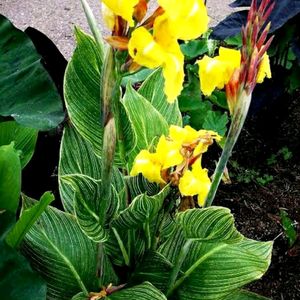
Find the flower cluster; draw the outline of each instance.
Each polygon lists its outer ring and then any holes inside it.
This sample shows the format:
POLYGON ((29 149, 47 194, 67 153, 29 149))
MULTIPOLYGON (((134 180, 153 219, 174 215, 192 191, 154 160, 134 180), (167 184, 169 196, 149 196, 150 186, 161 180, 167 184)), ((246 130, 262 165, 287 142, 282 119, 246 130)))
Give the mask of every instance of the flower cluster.
MULTIPOLYGON (((219 51, 219 55, 213 58, 209 57, 205 55, 201 60, 198 60, 199 70, 199 76, 201 84, 201 90, 204 95, 209 96, 214 90, 216 88, 222 89, 229 81, 233 75, 234 71, 239 69, 241 65, 241 54, 240 50, 230 49, 224 47, 220 47, 219 51)), ((269 58, 266 52, 258 69, 257 83, 262 83, 265 77, 271 78, 271 72, 269 58)))
POLYGON ((202 168, 201 163, 202 154, 205 153, 214 140, 220 141, 222 137, 213 131, 207 130, 201 130, 197 131, 189 126, 183 128, 173 125, 170 127, 168 136, 161 136, 154 152, 150 152, 147 150, 142 150, 137 156, 134 162, 130 175, 135 176, 140 173, 151 182, 162 184, 166 184, 170 182, 174 185, 178 186, 181 195, 186 196, 192 196, 197 195, 199 205, 203 205, 211 184, 207 169, 202 168))
MULTIPOLYGON (((134 62, 142 66, 150 68, 162 67, 165 80, 165 86, 164 90, 169 102, 173 102, 181 92, 184 80, 184 58, 177 40, 189 40, 197 38, 202 34, 207 31, 209 18, 203 0, 187 0, 183 1, 175 0, 158 0, 159 7, 149 19, 132 30, 129 41, 123 38, 113 38, 114 43, 119 45, 123 49, 127 46, 130 55, 134 62)), ((116 20, 115 16, 120 16, 131 28, 136 25, 134 21, 141 22, 147 10, 147 1, 143 0, 130 0, 124 1, 108 0, 104 0, 104 18, 111 29, 116 31, 116 20)), ((107 40, 112 42, 112 39, 107 40)))

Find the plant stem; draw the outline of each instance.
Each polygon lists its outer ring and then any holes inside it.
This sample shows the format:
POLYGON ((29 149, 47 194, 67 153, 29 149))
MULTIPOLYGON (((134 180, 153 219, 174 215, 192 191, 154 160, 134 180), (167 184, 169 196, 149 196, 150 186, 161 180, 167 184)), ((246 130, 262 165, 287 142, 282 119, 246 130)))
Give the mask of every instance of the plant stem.
POLYGON ((98 25, 95 17, 87 1, 88 0, 81 0, 81 3, 85 13, 88 23, 96 42, 99 48, 99 50, 102 56, 104 55, 104 45, 102 35, 100 29, 98 25))
POLYGON ((113 226, 112 229, 118 242, 118 244, 122 253, 124 260, 126 265, 128 266, 130 265, 130 261, 129 256, 124 245, 124 244, 117 231, 113 226))
POLYGON ((214 173, 212 182, 204 207, 208 207, 212 205, 215 195, 221 180, 227 163, 232 153, 234 147, 242 129, 248 112, 251 100, 251 94, 249 95, 244 91, 242 91, 238 99, 236 107, 235 107, 229 132, 220 158, 214 173))
POLYGON ((222 249, 228 246, 227 244, 222 244, 217 247, 213 249, 204 255, 199 258, 184 274, 182 277, 177 280, 171 289, 170 288, 167 294, 167 297, 171 295, 187 278, 188 277, 195 271, 195 269, 199 267, 201 263, 205 261, 207 259, 212 255, 217 252, 218 252, 222 249))
POLYGON ((180 269, 189 251, 189 249, 192 243, 192 239, 188 239, 183 246, 178 256, 174 266, 170 275, 170 280, 169 278, 168 286, 167 297, 171 295, 173 293, 176 280, 180 271, 180 269))

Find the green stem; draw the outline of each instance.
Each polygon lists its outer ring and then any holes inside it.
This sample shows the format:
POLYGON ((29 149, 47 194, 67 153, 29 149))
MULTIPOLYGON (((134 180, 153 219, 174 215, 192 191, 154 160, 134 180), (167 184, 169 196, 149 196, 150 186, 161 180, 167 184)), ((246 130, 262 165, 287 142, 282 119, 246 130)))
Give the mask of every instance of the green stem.
POLYGON ((104 54, 104 45, 102 35, 100 29, 98 25, 95 17, 87 1, 88 0, 81 0, 81 3, 85 13, 88 23, 94 37, 99 48, 100 52, 103 57, 104 54))
POLYGON ((189 249, 192 243, 192 240, 188 239, 183 246, 178 256, 174 266, 170 275, 170 280, 169 278, 168 286, 167 297, 171 295, 173 293, 176 279, 177 279, 179 273, 182 265, 189 251, 189 249))
POLYGON ((172 288, 168 290, 167 297, 168 297, 173 294, 174 291, 191 275, 200 265, 202 263, 211 256, 215 253, 228 246, 227 244, 222 244, 217 247, 213 249, 204 255, 199 258, 184 274, 183 276, 176 281, 172 288))
POLYGON ((117 240, 124 259, 126 265, 128 266, 130 265, 130 261, 129 256, 127 252, 123 242, 120 236, 117 231, 113 226, 112 229, 117 240))
POLYGON ((151 243, 152 241, 150 229, 150 225, 149 220, 146 220, 145 224, 144 222, 144 230, 146 237, 146 248, 149 249, 151 248, 151 243))
POLYGON ((234 147, 242 129, 248 112, 251 100, 251 95, 252 94, 248 95, 243 91, 240 95, 235 108, 226 142, 225 144, 220 158, 214 173, 212 182, 211 187, 205 202, 205 207, 211 206, 215 196, 217 190, 221 180, 227 163, 232 153, 234 147))

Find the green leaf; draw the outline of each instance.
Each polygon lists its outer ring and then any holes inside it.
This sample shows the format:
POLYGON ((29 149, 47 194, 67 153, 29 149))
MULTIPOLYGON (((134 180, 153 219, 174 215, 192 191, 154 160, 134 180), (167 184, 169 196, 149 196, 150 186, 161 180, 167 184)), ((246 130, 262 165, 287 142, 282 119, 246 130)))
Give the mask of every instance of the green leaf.
POLYGON ((125 202, 126 190, 124 181, 120 173, 117 168, 113 168, 112 187, 112 196, 109 205, 104 205, 109 209, 105 211, 101 210, 103 206, 101 200, 103 198, 100 193, 101 179, 101 159, 95 155, 89 142, 83 139, 72 126, 66 126, 64 130, 61 146, 59 168, 59 186, 61 198, 64 206, 66 210, 76 214, 79 223, 82 229, 88 236, 96 241, 104 240, 104 235, 103 224, 109 221, 118 210, 125 208, 125 202), (100 210, 102 213, 102 219, 100 216, 100 210))
POLYGON ((0 225, 1 223, 0 230, 0 242, 1 242, 5 239, 7 235, 13 227, 16 222, 16 217, 15 213, 12 213, 8 211, 0 211, 0 225))
POLYGON ((204 54, 204 53, 208 52, 207 40, 205 39, 200 39, 198 40, 192 40, 182 44, 180 46, 182 53, 190 59, 195 58, 199 56, 204 54))
POLYGON ((143 282, 145 283, 129 288, 125 288, 119 291, 113 293, 107 297, 105 298, 108 300, 167 300, 166 296, 152 285, 150 282, 143 282))
POLYGON ((48 130, 55 127, 63 120, 64 116, 62 102, 57 90, 51 78, 44 68, 41 63, 41 57, 37 52, 33 44, 27 35, 13 26, 4 16, 0 15, 0 58, 0 115, 13 117, 19 124, 30 127, 42 130, 48 130))
POLYGON ((14 142, 9 145, 0 146, 0 210, 6 210, 15 213, 18 207, 21 187, 21 165, 19 157, 19 153, 14 149, 14 142))
POLYGON ((122 211, 118 217, 114 221, 112 225, 123 229, 125 228, 129 229, 134 228, 138 228, 147 222, 149 223, 158 213, 161 209, 163 205, 165 199, 168 195, 170 190, 170 186, 166 186, 159 194, 153 196, 149 196, 145 194, 140 195, 135 198, 131 203, 128 208, 122 211))
MULTIPOLYGON (((30 230, 26 235, 22 245, 22 251, 31 263, 34 269, 38 270, 47 283, 47 297, 50 299, 69 299, 78 292, 82 291, 86 293, 89 291, 99 290, 101 285, 107 285, 111 282, 115 282, 115 275, 111 267, 104 250, 86 236, 80 228, 74 216, 60 211, 49 206, 36 223, 32 226, 30 230), (106 263, 104 267, 97 271, 97 261, 106 263), (98 287, 98 280, 95 274, 99 274, 100 283, 98 287)), ((35 201, 25 196, 24 197, 24 209, 33 206, 35 201)))
POLYGON ((6 243, 13 248, 17 248, 19 246, 25 235, 30 229, 32 226, 38 219, 44 211, 49 204, 54 200, 53 194, 47 192, 42 195, 41 199, 30 208, 23 211, 19 219, 13 228, 9 233, 6 238, 6 243))
POLYGON ((191 239, 196 241, 209 242, 217 242, 215 241, 229 242, 231 243, 240 241, 243 237, 237 230, 234 225, 234 218, 229 209, 221 207, 208 207, 210 208, 196 209, 190 209, 178 215, 178 221, 182 228, 184 235, 185 239, 191 239))
POLYGON ((227 113, 222 114, 221 112, 217 111, 209 111, 208 110, 207 115, 203 123, 203 129, 210 130, 212 130, 218 133, 219 135, 224 136, 227 130, 227 124, 229 121, 227 113))
POLYGON ((126 87, 127 84, 135 84, 141 82, 143 82, 153 71, 153 70, 145 68, 144 68, 139 71, 133 74, 129 74, 129 75, 123 77, 122 80, 122 86, 126 87))
POLYGON ((173 292, 177 295, 178 299, 190 300, 191 299, 222 299, 252 281, 261 278, 268 268, 270 262, 272 247, 272 242, 259 242, 242 237, 242 235, 238 233, 233 224, 233 218, 228 209, 216 207, 211 207, 206 209, 201 209, 189 210, 179 215, 177 220, 180 224, 173 232, 166 242, 160 246, 159 251, 164 257, 172 263, 175 263, 180 251, 189 239, 190 245, 186 256, 181 267, 183 275, 179 274, 173 288, 173 292))
POLYGON ((18 299, 27 300, 41 300, 46 299, 46 285, 39 275, 32 271, 31 267, 24 257, 4 243, 5 242, 0 242, 0 258, 1 256, 0 265, 0 294, 3 299, 8 300, 14 300, 18 299))
POLYGON ((21 165, 23 169, 31 159, 34 152, 38 134, 37 130, 32 128, 28 128, 20 125, 14 121, 4 122, 0 123, 0 145, 7 145, 14 141, 16 150, 20 150, 20 155, 21 165))
POLYGON ((200 89, 200 83, 198 75, 198 65, 187 65, 186 69, 187 71, 187 83, 185 83, 184 88, 179 97, 178 98, 180 110, 183 112, 187 112, 201 109, 202 107, 202 95, 200 89))
MULTIPOLYGON (((81 136, 91 144, 93 150, 97 156, 101 157, 102 153, 102 149, 103 127, 101 121, 101 88, 100 84, 101 80, 101 73, 103 58, 97 44, 93 38, 76 27, 75 32, 77 43, 76 49, 68 65, 65 76, 64 93, 67 109, 72 123, 81 136)), ((132 130, 121 104, 121 120, 126 149, 126 153, 130 151, 134 145, 134 139, 132 130)), ((115 154, 115 162, 121 166, 121 161, 119 157, 118 148, 115 154)))
POLYGON ((191 126, 197 130, 202 129, 203 129, 203 125, 208 113, 211 111, 212 111, 212 104, 208 101, 199 101, 198 106, 199 107, 195 110, 192 110, 189 112, 190 118, 189 122, 191 126))
POLYGON ((173 264, 169 261, 162 255, 157 252, 148 251, 144 256, 142 260, 138 265, 133 274, 131 278, 130 283, 138 283, 142 282, 147 281, 151 282, 155 287, 164 292, 167 288, 167 283, 168 283, 173 266, 173 264))
POLYGON ((166 96, 164 92, 164 78, 162 74, 162 69, 158 69, 152 73, 144 82, 139 89, 138 92, 140 94, 151 103, 156 110, 163 116, 169 125, 175 125, 182 126, 182 118, 181 113, 179 109, 178 102, 176 99, 173 103, 169 103, 166 96))
POLYGON ((284 230, 284 233, 288 241, 289 245, 289 247, 292 247, 296 241, 298 236, 297 233, 297 232, 294 226, 294 222, 290 219, 288 214, 285 210, 281 209, 280 212, 281 223, 284 230))
POLYGON ((224 91, 216 90, 211 94, 213 95, 209 96, 209 100, 214 104, 223 109, 224 109, 228 110, 228 106, 226 94, 224 91))
POLYGON ((270 300, 270 299, 259 295, 255 293, 244 290, 240 290, 240 291, 235 292, 227 297, 226 296, 224 300, 270 300))
POLYGON ((74 174, 70 176, 66 175, 63 177, 63 181, 70 184, 74 190, 74 199, 73 197, 75 214, 79 225, 83 232, 91 239, 96 242, 104 242, 107 238, 106 233, 104 229, 105 216, 105 212, 102 208, 103 201, 101 201, 102 196, 101 193, 101 183, 91 178, 80 175, 74 175, 74 174), (103 220, 100 216, 100 213, 101 209, 103 212, 103 220))

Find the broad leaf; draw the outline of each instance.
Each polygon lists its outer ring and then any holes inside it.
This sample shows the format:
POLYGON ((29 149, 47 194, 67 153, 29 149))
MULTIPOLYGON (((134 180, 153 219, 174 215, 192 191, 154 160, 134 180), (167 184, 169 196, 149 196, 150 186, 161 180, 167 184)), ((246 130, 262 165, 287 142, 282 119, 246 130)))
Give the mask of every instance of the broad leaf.
POLYGON ((15 143, 15 149, 20 150, 20 155, 21 165, 23 169, 31 159, 34 152, 38 134, 37 130, 32 128, 28 128, 20 125, 14 121, 9 121, 0 123, 0 145, 7 145, 14 141, 15 143))
POLYGON ((4 16, 0 15, 0 58, 0 115, 13 117, 17 122, 25 126, 43 130, 48 130, 55 127, 63 120, 64 116, 62 102, 57 90, 52 80, 47 72, 41 64, 41 58, 28 36, 24 33, 13 26, 4 16))
POLYGON ((15 225, 6 238, 6 243, 13 248, 15 248, 19 246, 25 235, 30 229, 32 225, 36 222, 41 215, 49 204, 54 200, 54 196, 51 193, 47 192, 43 195, 42 195, 41 199, 31 207, 23 211, 19 219, 15 225))
POLYGON ((14 142, 9 145, 0 146, 0 210, 6 210, 10 212, 15 213, 18 207, 21 187, 21 165, 19 157, 19 153, 14 149, 14 142))
POLYGON ((60 193, 65 209, 70 212, 75 213, 78 221, 81 227, 88 236, 96 241, 104 240, 105 236, 103 228, 103 224, 111 218, 118 210, 125 208, 125 184, 119 171, 115 168, 113 169, 112 186, 112 196, 109 203, 103 203, 101 193, 101 159, 95 155, 89 142, 83 139, 74 128, 70 126, 65 126, 61 147, 61 151, 59 167, 59 183, 60 193), (102 211, 102 218, 99 216, 102 211))
POLYGON ((204 53, 208 52, 207 40, 205 39, 200 39, 198 40, 192 40, 182 44, 180 46, 182 53, 190 59, 195 58, 199 56, 204 54, 204 53))
POLYGON ((138 91, 142 96, 150 102, 153 106, 165 119, 169 125, 175 125, 182 126, 182 119, 177 100, 173 103, 169 103, 166 96, 164 92, 164 80, 161 69, 158 69, 149 76, 147 78, 141 86, 138 91))
POLYGON ((191 209, 179 214, 178 217, 178 221, 182 228, 185 238, 204 242, 214 242, 218 241, 227 242, 231 243, 240 241, 243 237, 237 230, 234 225, 234 218, 229 209, 221 207, 208 207, 210 208, 198 209, 191 209))
POLYGON ((235 228, 233 222, 233 218, 228 209, 220 207, 211 207, 204 209, 200 209, 188 210, 180 214, 177 218, 178 226, 169 237, 165 243, 160 246, 159 251, 164 257, 174 264, 183 246, 189 245, 185 259, 181 267, 182 274, 179 275, 175 284, 177 287, 173 292, 180 299, 222 299, 248 283, 261 277, 266 271, 270 263, 272 244, 271 242, 258 242, 244 238, 235 228))
POLYGON ((245 239, 240 242, 231 244, 225 243, 204 243, 194 242, 185 261, 182 269, 185 273, 186 278, 180 286, 177 291, 180 299, 221 299, 234 291, 255 280, 261 278, 268 268, 270 263, 272 244, 271 242, 259 242, 245 239))
POLYGON ((107 300, 167 300, 166 296, 149 282, 143 282, 145 283, 129 288, 125 288, 112 294, 107 297, 107 300))
POLYGON ((245 290, 242 290, 235 292, 224 299, 225 300, 270 300, 270 299, 259 295, 245 290))
POLYGON ((15 213, 12 213, 8 211, 0 211, 0 225, 1 223, 0 230, 0 242, 1 242, 5 239, 7 235, 13 227, 16 222, 16 218, 15 213))
POLYGON ((147 281, 151 282, 155 287, 162 291, 166 291, 168 282, 170 278, 170 276, 173 266, 173 264, 168 261, 164 256, 157 252, 153 252, 149 251, 151 252, 146 253, 134 272, 130 282, 134 283, 138 283, 142 282, 147 281))
POLYGON ((203 129, 210 130, 212 130, 218 133, 219 135, 224 136, 227 130, 227 126, 226 126, 229 121, 227 113, 222 113, 218 111, 208 111, 203 123, 203 129))
POLYGON ((158 138, 163 134, 167 135, 168 133, 169 126, 167 121, 161 113, 147 100, 137 92, 130 86, 128 85, 122 102, 124 106, 129 119, 132 125, 136 140, 136 144, 133 151, 130 153, 129 160, 129 164, 132 163, 139 151, 143 149, 147 149, 153 144, 154 140, 158 138))
POLYGON ((136 197, 131 203, 128 208, 122 211, 113 223, 113 225, 123 229, 125 228, 129 229, 134 228, 138 228, 147 222, 149 223, 159 212, 162 208, 165 199, 170 191, 170 187, 166 186, 161 192, 153 196, 149 196, 145 194, 142 194, 136 197))
POLYGON ((33 272, 29 264, 23 256, 3 242, 0 242, 0 294, 2 299, 9 300, 14 300, 18 299, 27 300, 42 300, 46 299, 46 285, 42 279, 37 273, 33 272))
MULTIPOLYGON (((81 230, 74 216, 60 211, 49 206, 39 219, 37 223, 34 224, 26 235, 22 246, 22 250, 25 255, 30 261, 34 269, 38 270, 47 283, 47 299, 68 300, 74 295, 81 291, 86 292, 100 289, 96 275, 97 273, 101 276, 99 285, 107 285, 111 282, 115 282, 116 278, 103 249, 87 237, 81 230), (105 266, 97 272, 97 260, 105 262, 105 266)), ((29 198, 24 197, 24 209, 32 206, 36 202, 29 198)))
MULTIPOLYGON (((77 43, 76 49, 68 65, 65 76, 64 94, 67 108, 72 123, 81 136, 90 143, 96 155, 102 156, 102 147, 103 127, 101 123, 101 86, 100 86, 103 58, 97 44, 93 38, 77 28, 75 31, 77 43)), ((126 151, 130 151, 133 146, 134 140, 132 136, 131 128, 124 111, 121 104, 121 120, 124 139, 125 139, 126 151)), ((118 148, 115 155, 116 163, 121 164, 118 155, 118 148)))

